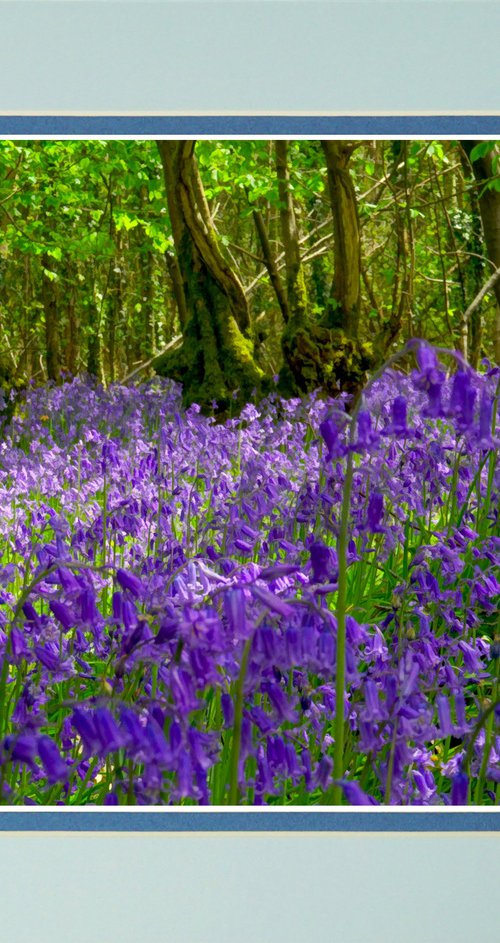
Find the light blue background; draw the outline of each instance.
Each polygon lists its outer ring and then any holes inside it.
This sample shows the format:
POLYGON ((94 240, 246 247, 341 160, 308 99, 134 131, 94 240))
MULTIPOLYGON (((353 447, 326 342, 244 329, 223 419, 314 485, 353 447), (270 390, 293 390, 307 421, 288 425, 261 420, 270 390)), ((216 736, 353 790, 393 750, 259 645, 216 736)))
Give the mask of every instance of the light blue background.
POLYGON ((0 113, 98 112, 108 114, 119 112, 276 112, 411 113, 416 111, 478 113, 500 113, 500 3, 478 0, 411 0, 342 2, 287 2, 283 0, 207 2, 164 0, 160 2, 73 2, 69 0, 28 2, 0 2, 0 113))
POLYGON ((498 835, 458 834, 439 835, 285 834, 249 835, 227 834, 137 834, 1 833, 0 838, 0 906, 2 939, 11 943, 123 943, 309 943, 435 943, 498 939, 498 894, 500 841, 498 835))
MULTIPOLYGON (((315 2, 190 0, 153 2, 98 0, 11 0, 0 3, 0 113, 164 113, 285 112, 322 113, 500 113, 500 3, 480 0, 368 0, 315 2)), ((498 834, 293 834, 81 834, 0 832, 0 937, 12 943, 140 943, 151 940, 163 943, 399 943, 469 943, 473 938, 495 940, 498 926, 499 842, 498 834)))

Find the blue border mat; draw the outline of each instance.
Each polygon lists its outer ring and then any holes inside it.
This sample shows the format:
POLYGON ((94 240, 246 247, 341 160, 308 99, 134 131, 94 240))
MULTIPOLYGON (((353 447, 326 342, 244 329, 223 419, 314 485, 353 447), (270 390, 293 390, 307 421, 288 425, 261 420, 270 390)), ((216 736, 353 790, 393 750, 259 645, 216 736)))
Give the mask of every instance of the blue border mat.
POLYGON ((0 811, 0 832, 14 831, 129 832, 220 832, 228 831, 247 832, 443 832, 500 832, 500 813, 483 811, 461 812, 367 812, 305 811, 261 812, 257 811, 239 812, 171 812, 167 810, 158 812, 145 812, 114 811, 110 812, 50 811, 11 811, 0 811))
POLYGON ((500 115, 468 116, 437 115, 431 116, 416 115, 412 116, 285 116, 202 115, 184 116, 95 116, 70 115, 18 116, 0 115, 0 135, 93 135, 211 135, 304 135, 339 134, 369 136, 375 134, 400 135, 479 135, 500 135, 500 115))
MULTIPOLYGON (((276 831, 299 832, 500 832, 500 812, 433 812, 419 811, 371 812, 299 811, 265 812, 174 812, 163 809, 160 813, 119 811, 102 812, 68 811, 0 811, 0 831, 147 832, 271 832, 276 831)), ((297 135, 344 134, 367 136, 372 134, 403 135, 500 135, 500 116, 156 116, 5 116, 0 116, 0 135, 103 135, 225 135, 297 135)))

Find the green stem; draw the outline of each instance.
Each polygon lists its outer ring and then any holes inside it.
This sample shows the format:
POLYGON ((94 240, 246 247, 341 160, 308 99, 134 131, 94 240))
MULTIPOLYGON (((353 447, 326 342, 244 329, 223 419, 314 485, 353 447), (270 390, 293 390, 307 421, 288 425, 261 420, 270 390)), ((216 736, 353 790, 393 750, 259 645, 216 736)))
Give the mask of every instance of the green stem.
MULTIPOLYGON (((363 396, 360 395, 352 413, 348 441, 348 450, 345 478, 343 483, 340 526, 337 544, 338 566, 338 584, 336 618, 337 623, 336 658, 335 712, 334 735, 335 739, 334 750, 334 784, 328 797, 329 804, 340 805, 343 793, 340 781, 344 778, 345 768, 344 744, 345 710, 344 706, 346 665, 346 625, 347 603, 347 572, 348 566, 347 557, 349 521, 354 468, 354 460, 353 456, 358 416, 363 404, 363 396)), ((407 355, 410 348, 407 344, 403 349, 390 357, 372 376, 365 387, 363 393, 367 393, 379 377, 392 365, 407 355)))
POLYGON ((397 717, 394 722, 394 726, 390 749, 385 791, 384 800, 385 805, 390 805, 392 792, 392 785, 394 769, 395 751, 397 736, 397 717))
POLYGON ((333 787, 331 797, 333 805, 340 805, 342 798, 342 787, 338 782, 344 777, 344 731, 345 717, 344 704, 346 665, 346 620, 347 598, 347 567, 348 527, 353 476, 353 453, 351 449, 348 455, 346 472, 343 489, 343 495, 338 543, 338 586, 336 619, 337 620, 336 659, 335 711, 334 735, 335 739, 334 752, 334 778, 337 784, 333 787))
POLYGON ((3 736, 4 730, 7 731, 7 711, 4 709, 9 668, 10 642, 10 634, 7 639, 3 660, 0 678, 0 737, 3 736))
POLYGON ((474 745, 479 734, 482 728, 486 726, 489 718, 493 715, 498 705, 499 701, 492 701, 488 707, 479 718, 472 732, 466 752, 463 765, 466 773, 470 779, 470 768, 474 745))
POLYGON ((237 805, 239 798, 239 787, 238 783, 239 775, 239 764, 241 741, 241 734, 243 714, 244 694, 244 687, 250 652, 252 641, 252 636, 246 642, 243 652, 239 676, 236 686, 235 711, 232 744, 230 767, 230 777, 229 800, 229 805, 237 805))
MULTIPOLYGON (((485 742, 482 760, 475 790, 475 804, 479 805, 481 802, 492 745, 493 732, 495 712, 491 711, 485 723, 485 742)), ((492 700, 493 704, 497 703, 498 699, 498 666, 493 687, 492 700)))

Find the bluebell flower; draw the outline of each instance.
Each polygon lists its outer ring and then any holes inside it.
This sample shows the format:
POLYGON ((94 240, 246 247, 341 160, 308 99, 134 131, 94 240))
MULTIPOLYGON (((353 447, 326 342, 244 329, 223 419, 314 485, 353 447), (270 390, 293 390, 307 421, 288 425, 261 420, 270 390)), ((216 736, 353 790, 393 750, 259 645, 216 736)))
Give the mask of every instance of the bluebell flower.
POLYGON ((453 778, 452 780, 451 799, 451 804, 455 806, 460 805, 468 805, 468 797, 469 781, 468 777, 464 771, 459 770, 453 778))
POLYGON ((479 438, 483 441, 491 441, 492 435, 493 407, 493 399, 484 389, 480 400, 479 417, 479 438))
POLYGON ((407 434, 408 430, 407 425, 407 402, 406 397, 402 395, 398 395, 394 400, 392 404, 392 430, 396 435, 403 434, 407 434))
POLYGON ((356 806, 373 805, 378 805, 377 801, 371 796, 364 792, 357 782, 344 779, 338 781, 342 788, 345 797, 350 805, 356 806))
POLYGON ((332 557, 331 548, 326 545, 320 540, 316 540, 310 547, 310 557, 314 580, 317 582, 330 578, 332 566, 332 557))
POLYGON ((67 765, 64 761, 56 745, 49 736, 43 735, 38 737, 37 742, 37 748, 40 759, 47 776, 48 783, 51 785, 61 781, 66 781, 69 777, 69 769, 67 765))
POLYGON ((221 706, 224 723, 225 728, 231 728, 234 723, 234 707, 233 700, 230 694, 224 692, 221 696, 221 706))
POLYGON ((325 791, 327 790, 330 784, 333 767, 333 761, 329 756, 325 755, 321 759, 317 767, 315 776, 318 787, 325 791))
POLYGON ((144 587, 142 581, 135 575, 122 569, 117 569, 116 576, 117 581, 123 589, 127 590, 135 597, 139 597, 143 595, 144 591, 144 587))
POLYGON ((369 498, 367 510, 367 522, 369 529, 373 532, 380 532, 383 528, 380 526, 383 519, 384 511, 384 499, 382 494, 376 492, 372 492, 369 498))
POLYGON ((330 461, 334 457, 340 457, 345 451, 345 447, 341 440, 339 427, 333 418, 329 417, 320 423, 319 428, 322 437, 327 447, 326 461, 330 461))
POLYGON ((66 632, 70 631, 75 625, 77 620, 74 614, 67 605, 56 600, 50 600, 49 605, 50 609, 61 624, 66 632))
POLYGON ((454 730, 451 719, 449 700, 446 695, 441 694, 437 696, 437 707, 440 731, 441 735, 445 738, 454 735, 454 730))
POLYGON ((360 410, 357 422, 357 439, 354 447, 358 451, 363 451, 369 448, 378 441, 378 435, 373 431, 371 413, 367 410, 360 410))

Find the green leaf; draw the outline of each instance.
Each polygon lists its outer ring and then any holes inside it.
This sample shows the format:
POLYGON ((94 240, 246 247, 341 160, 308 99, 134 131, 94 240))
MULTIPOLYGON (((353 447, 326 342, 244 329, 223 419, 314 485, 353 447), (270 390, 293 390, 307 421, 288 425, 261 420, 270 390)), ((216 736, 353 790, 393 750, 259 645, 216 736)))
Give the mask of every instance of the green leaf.
POLYGON ((477 144, 472 150, 470 154, 470 159, 472 163, 479 159, 486 156, 494 150, 496 146, 496 141, 482 141, 477 144))

